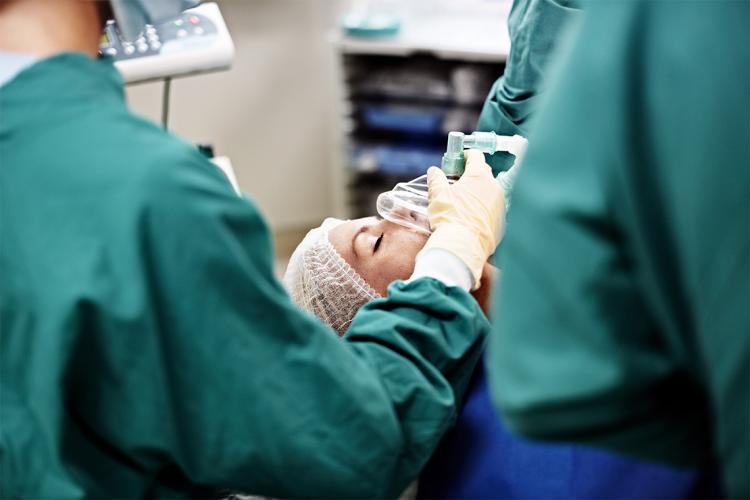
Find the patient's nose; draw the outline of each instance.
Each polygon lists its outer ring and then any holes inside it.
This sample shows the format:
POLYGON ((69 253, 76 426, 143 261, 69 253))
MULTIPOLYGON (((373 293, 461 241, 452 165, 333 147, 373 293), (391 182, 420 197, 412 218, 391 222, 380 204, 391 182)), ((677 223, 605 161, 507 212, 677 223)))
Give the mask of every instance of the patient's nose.
POLYGON ((396 207, 393 211, 394 214, 406 220, 411 220, 416 222, 418 219, 417 214, 413 211, 403 207, 396 207))

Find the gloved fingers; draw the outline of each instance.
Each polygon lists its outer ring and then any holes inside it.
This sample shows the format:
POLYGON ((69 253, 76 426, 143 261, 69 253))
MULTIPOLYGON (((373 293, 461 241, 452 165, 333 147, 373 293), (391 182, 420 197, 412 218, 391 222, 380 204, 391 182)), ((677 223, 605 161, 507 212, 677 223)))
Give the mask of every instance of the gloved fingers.
POLYGON ((450 186, 450 183, 442 170, 434 166, 429 168, 427 172, 428 192, 428 202, 432 200, 450 186))
POLYGON ((485 160, 484 154, 480 151, 475 149, 464 150, 465 160, 466 158, 464 175, 467 175, 471 177, 489 175, 491 178, 492 174, 491 169, 485 160))

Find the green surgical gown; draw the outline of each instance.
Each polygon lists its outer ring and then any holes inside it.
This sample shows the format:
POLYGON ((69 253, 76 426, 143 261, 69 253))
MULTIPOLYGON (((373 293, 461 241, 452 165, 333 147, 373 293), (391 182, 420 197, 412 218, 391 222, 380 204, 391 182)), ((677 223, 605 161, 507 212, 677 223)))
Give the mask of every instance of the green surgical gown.
POLYGON ((312 317, 296 309, 273 274, 273 254, 269 231, 253 203, 235 195, 221 172, 189 145, 127 111, 121 79, 110 62, 64 53, 26 69, 0 91, 0 497, 71 497, 208 496, 218 488, 281 497, 393 497, 413 479, 455 417, 456 407, 482 350, 489 325, 470 294, 429 279, 391 285, 388 297, 366 306, 354 320, 345 342, 312 317))
MULTIPOLYGON (((548 78, 550 64, 565 38, 567 33, 576 29, 575 21, 579 14, 577 0, 514 0, 508 20, 508 28, 511 41, 511 50, 505 65, 504 73, 494 84, 487 97, 476 130, 493 131, 502 135, 521 135, 528 138, 533 116, 543 98, 548 78)), ((486 157, 495 174, 508 169, 515 159, 508 153, 500 152, 486 157)))
POLYGON ((586 3, 580 33, 531 134, 529 151, 517 182, 500 260, 505 273, 493 307, 494 326, 490 368, 494 396, 511 428, 533 438, 581 441, 645 458, 687 465, 719 465, 730 497, 750 497, 750 415, 750 17, 750 2, 649 2, 629 1, 586 3))

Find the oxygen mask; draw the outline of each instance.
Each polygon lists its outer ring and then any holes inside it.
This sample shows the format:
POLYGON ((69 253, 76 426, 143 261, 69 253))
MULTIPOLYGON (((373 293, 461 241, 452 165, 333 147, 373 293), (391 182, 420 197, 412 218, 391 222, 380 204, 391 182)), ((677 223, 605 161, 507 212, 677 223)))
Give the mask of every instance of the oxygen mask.
POLYGON ((380 216, 389 221, 427 235, 431 234, 427 210, 428 206, 428 191, 427 176, 423 175, 410 181, 398 183, 392 190, 382 193, 377 197, 376 208, 380 216))

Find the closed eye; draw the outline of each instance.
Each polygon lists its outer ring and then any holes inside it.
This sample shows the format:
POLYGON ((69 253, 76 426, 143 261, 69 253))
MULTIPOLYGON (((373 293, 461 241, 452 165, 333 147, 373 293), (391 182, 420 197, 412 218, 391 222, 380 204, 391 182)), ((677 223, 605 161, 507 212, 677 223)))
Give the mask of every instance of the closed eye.
POLYGON ((373 249, 373 253, 377 252, 378 249, 383 239, 384 233, 381 233, 380 237, 377 239, 374 245, 373 249))

